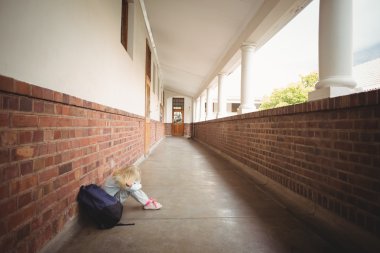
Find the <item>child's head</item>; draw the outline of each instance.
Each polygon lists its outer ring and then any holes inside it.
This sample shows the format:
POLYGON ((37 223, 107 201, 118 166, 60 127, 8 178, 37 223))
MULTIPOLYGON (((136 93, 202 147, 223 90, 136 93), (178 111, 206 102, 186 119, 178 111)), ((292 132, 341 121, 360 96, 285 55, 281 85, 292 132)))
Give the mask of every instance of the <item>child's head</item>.
POLYGON ((117 183, 118 181, 119 186, 125 189, 128 181, 129 184, 134 182, 135 181, 141 181, 141 179, 139 169, 137 166, 133 165, 118 169, 114 172, 113 176, 116 181, 117 183))

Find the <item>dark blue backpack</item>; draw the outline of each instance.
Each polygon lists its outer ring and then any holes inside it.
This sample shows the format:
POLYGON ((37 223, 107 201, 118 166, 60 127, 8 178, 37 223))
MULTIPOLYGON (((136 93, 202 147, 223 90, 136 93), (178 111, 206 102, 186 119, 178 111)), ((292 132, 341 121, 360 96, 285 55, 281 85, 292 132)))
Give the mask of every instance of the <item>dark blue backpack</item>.
POLYGON ((123 205, 114 197, 106 193, 103 189, 98 186, 94 184, 91 184, 86 186, 81 186, 79 192, 77 199, 80 209, 84 211, 101 229, 106 229, 121 225, 134 225, 133 223, 123 224, 119 222, 121 218, 123 211, 123 205))

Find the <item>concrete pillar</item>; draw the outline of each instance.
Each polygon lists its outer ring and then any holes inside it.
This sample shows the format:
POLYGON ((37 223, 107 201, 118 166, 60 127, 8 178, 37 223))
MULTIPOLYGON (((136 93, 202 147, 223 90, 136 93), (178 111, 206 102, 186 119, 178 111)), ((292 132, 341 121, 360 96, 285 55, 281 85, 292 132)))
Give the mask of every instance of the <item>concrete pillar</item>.
POLYGON ((338 96, 347 95, 354 92, 354 88, 356 87, 356 83, 352 76, 353 51, 352 44, 352 11, 352 0, 320 0, 319 27, 319 81, 316 85, 316 90, 309 93, 309 101, 338 96))
POLYGON ((253 64, 253 58, 256 46, 255 44, 251 43, 244 43, 241 47, 241 103, 238 109, 238 114, 241 114, 251 112, 255 110, 254 100, 254 96, 253 71, 254 71, 253 64))
POLYGON ((206 116, 206 120, 209 120, 214 119, 213 114, 213 105, 212 94, 212 90, 213 89, 209 88, 207 90, 207 99, 206 116))
POLYGON ((197 122, 200 122, 201 120, 201 97, 198 97, 197 100, 197 122))
POLYGON ((205 96, 202 94, 200 97, 200 121, 204 121, 206 120, 205 113, 205 96))
POLYGON ((221 118, 225 116, 226 116, 226 108, 227 104, 226 104, 225 85, 224 83, 226 75, 225 73, 221 73, 219 74, 218 75, 218 107, 217 118, 221 118))
POLYGON ((196 122, 197 120, 197 100, 195 99, 193 99, 193 118, 192 122, 196 122))

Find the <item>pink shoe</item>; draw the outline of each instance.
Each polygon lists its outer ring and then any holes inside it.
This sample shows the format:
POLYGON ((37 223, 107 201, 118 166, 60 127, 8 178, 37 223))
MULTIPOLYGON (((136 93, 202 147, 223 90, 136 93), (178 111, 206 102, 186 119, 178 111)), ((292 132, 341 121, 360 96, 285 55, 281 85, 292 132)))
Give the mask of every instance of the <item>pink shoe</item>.
POLYGON ((158 210, 162 208, 162 205, 158 202, 152 198, 150 198, 144 206, 144 209, 149 210, 147 209, 152 210, 158 210))

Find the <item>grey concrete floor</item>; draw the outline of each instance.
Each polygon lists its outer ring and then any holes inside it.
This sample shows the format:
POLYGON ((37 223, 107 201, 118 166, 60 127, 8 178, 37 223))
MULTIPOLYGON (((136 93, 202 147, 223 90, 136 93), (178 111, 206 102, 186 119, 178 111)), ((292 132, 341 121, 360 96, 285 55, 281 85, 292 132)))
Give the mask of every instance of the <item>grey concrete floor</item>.
POLYGON ((310 229, 290 213, 281 205, 259 189, 255 184, 246 177, 232 164, 194 141, 184 138, 169 137, 164 139, 145 161, 141 163, 143 189, 148 195, 157 199, 164 207, 160 210, 145 210, 132 198, 128 199, 121 222, 135 222, 134 226, 117 227, 107 230, 99 230, 95 227, 90 225, 84 226, 75 237, 60 249, 58 253, 84 253, 159 252, 255 252, 259 253, 296 252, 342 252, 338 248, 310 229))

